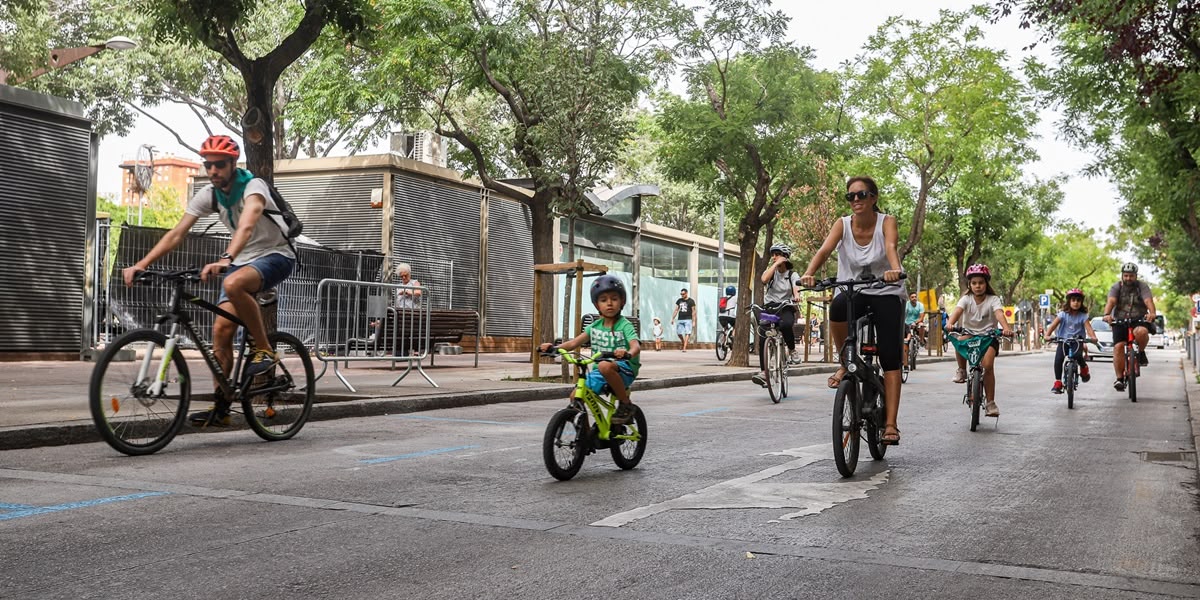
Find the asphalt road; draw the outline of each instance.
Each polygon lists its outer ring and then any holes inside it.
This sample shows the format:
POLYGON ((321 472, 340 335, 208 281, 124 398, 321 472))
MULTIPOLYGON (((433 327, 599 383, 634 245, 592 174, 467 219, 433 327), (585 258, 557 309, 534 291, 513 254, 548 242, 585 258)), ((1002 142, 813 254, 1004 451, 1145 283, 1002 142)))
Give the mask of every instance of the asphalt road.
POLYGON ((904 439, 879 462, 871 461, 865 449, 855 478, 840 479, 832 462, 830 419, 832 397, 820 375, 793 379, 791 398, 773 406, 762 389, 745 382, 646 391, 635 396, 649 418, 650 443, 644 462, 633 471, 616 470, 606 450, 589 456, 576 479, 561 483, 547 475, 540 456, 544 424, 563 401, 540 401, 311 423, 296 439, 268 445, 246 430, 182 436, 154 457, 122 457, 102 443, 0 452, 0 598, 446 598, 596 598, 608 595, 653 598, 1133 598, 1200 597, 1200 501, 1178 352, 1153 350, 1136 405, 1111 389, 1111 366, 1101 362, 1069 411, 1063 396, 1050 395, 1050 355, 1006 356, 998 361, 1000 419, 988 419, 974 434, 949 362, 922 366, 905 385, 900 423, 904 439))

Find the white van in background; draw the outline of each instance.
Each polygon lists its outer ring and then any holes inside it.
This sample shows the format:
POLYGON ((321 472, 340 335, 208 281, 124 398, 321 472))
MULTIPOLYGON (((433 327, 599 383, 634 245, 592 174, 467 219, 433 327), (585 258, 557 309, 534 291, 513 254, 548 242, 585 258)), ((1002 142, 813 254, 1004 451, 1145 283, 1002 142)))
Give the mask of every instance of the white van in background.
POLYGON ((1165 319, 1162 315, 1158 315, 1155 320, 1156 332, 1151 334, 1147 345, 1161 349, 1165 348, 1169 343, 1169 336, 1166 331, 1166 326, 1165 319))

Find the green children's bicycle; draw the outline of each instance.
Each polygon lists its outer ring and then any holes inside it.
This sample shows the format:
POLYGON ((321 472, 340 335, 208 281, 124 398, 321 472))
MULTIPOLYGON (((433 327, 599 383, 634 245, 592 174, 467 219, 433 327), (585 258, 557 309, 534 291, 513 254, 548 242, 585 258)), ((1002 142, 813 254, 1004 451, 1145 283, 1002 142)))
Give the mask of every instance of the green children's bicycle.
POLYGON ((543 458, 548 472, 557 479, 566 481, 574 477, 579 471, 586 455, 608 447, 616 466, 626 470, 636 467, 644 455, 647 442, 647 421, 641 409, 635 405, 633 420, 627 425, 614 425, 610 422, 619 404, 605 385, 606 396, 599 395, 586 385, 586 375, 589 367, 595 363, 615 359, 612 353, 598 353, 590 357, 582 357, 560 348, 554 348, 542 356, 554 356, 555 352, 569 363, 580 367, 575 389, 569 406, 556 412, 548 423, 543 440, 543 458))

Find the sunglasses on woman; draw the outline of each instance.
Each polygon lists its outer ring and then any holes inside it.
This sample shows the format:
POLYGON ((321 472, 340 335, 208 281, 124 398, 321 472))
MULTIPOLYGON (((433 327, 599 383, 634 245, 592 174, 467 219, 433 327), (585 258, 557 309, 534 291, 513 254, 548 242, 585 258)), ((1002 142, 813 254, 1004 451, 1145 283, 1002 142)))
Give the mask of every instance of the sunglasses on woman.
POLYGON ((852 202, 856 200, 864 200, 872 196, 872 194, 865 190, 861 190, 857 192, 849 192, 845 194, 845 198, 847 202, 852 202))

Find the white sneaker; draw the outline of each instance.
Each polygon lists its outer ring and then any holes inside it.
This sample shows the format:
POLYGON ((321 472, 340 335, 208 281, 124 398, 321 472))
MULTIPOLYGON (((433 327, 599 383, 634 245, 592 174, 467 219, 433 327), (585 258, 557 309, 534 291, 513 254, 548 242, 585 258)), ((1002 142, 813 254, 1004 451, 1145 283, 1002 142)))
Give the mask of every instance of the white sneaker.
POLYGON ((791 353, 791 356, 789 360, 790 364, 797 365, 802 363, 803 359, 801 354, 799 350, 796 350, 791 353))

